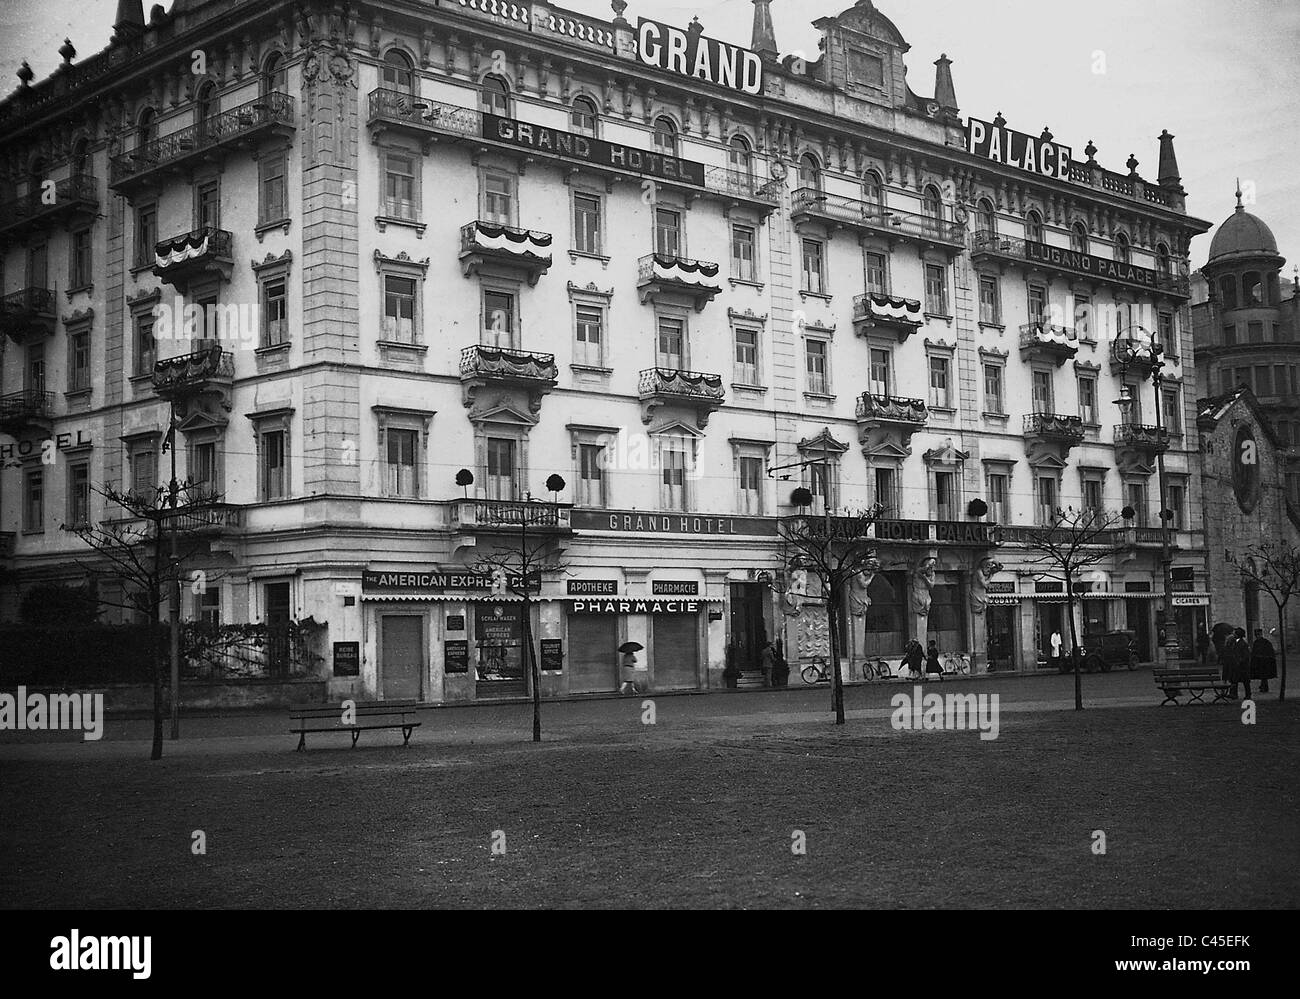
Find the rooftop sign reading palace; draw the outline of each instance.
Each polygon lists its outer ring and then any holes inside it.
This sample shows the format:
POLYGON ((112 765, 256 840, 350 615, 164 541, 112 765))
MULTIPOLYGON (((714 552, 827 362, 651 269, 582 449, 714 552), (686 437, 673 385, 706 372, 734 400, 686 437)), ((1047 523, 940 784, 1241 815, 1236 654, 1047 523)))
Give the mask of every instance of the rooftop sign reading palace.
POLYGON ((762 61, 756 53, 712 39, 698 33, 688 32, 653 20, 638 18, 637 47, 638 57, 643 64, 753 95, 760 94, 762 87, 762 61))
POLYGON ((968 121, 968 152, 1032 173, 1061 180, 1068 180, 1072 157, 1072 148, 1042 138, 1038 138, 971 117, 968 121))
POLYGON ((566 159, 585 162, 594 166, 626 170, 647 176, 704 186, 704 165, 696 162, 513 119, 482 113, 482 137, 566 159))
POLYGON ((1157 289, 1157 272, 1152 269, 1067 249, 1035 242, 1025 241, 1025 256, 1027 260, 1041 263, 1077 273, 1126 283, 1144 289, 1157 289))

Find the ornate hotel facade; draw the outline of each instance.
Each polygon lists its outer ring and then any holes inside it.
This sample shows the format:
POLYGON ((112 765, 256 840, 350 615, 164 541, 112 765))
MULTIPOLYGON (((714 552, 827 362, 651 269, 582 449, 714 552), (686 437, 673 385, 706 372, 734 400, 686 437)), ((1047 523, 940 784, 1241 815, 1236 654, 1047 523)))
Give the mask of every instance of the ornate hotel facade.
POLYGON ((698 26, 627 19, 623 0, 604 21, 541 2, 391 0, 345 4, 181 0, 146 23, 138 0, 122 0, 112 45, 33 84, 30 69, 0 108, 3 268, 0 530, 6 532, 5 617, 35 582, 80 582, 85 547, 59 525, 116 518, 94 487, 151 489, 170 475, 162 447, 175 407, 179 474, 219 492, 222 502, 189 526, 205 543, 206 592, 187 594, 183 614, 228 622, 323 622, 330 694, 456 700, 523 694, 520 614, 532 614, 547 695, 616 690, 617 645, 638 641, 651 690, 720 688, 728 662, 752 668, 763 641, 780 637, 791 660, 825 652, 825 611, 790 591, 777 529, 797 486, 810 488, 818 515, 879 506, 879 571, 851 588, 841 644, 850 678, 868 656, 897 657, 913 635, 972 655, 978 668, 1034 670, 1063 617, 1063 590, 1023 535, 1057 506, 1134 507, 1118 554, 1083 583, 1081 633, 1132 627, 1148 659, 1157 641, 1163 583, 1157 456, 1167 465, 1177 632, 1187 645, 1207 601, 1186 261, 1189 241, 1209 225, 1187 215, 1170 134, 1160 136, 1158 180, 1109 170, 1050 135, 1013 132, 999 114, 961 118, 948 59, 937 60, 933 95, 917 96, 903 74, 907 42, 869 1, 820 19, 821 58, 779 57, 766 0, 756 0, 750 49, 715 42, 698 26), (480 556, 517 545, 524 530, 552 555, 527 604, 477 569, 480 556), (1165 344, 1160 399, 1146 380, 1155 355, 1112 349, 1138 326, 1165 344))

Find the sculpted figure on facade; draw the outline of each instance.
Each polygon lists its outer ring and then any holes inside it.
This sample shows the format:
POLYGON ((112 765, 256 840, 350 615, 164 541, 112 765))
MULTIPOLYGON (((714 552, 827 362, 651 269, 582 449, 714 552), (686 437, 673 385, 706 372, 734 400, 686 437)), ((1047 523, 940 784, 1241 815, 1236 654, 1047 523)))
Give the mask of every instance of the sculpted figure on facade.
POLYGON ((865 560, 861 569, 849 578, 849 609, 851 614, 856 617, 864 616, 870 605, 869 588, 881 566, 877 557, 873 554, 865 560))
POLYGON ((786 613, 795 616, 801 614, 804 601, 806 599, 808 574, 807 569, 797 566, 790 569, 788 586, 785 595, 786 613))
POLYGON ((912 576, 912 592, 913 610, 916 615, 928 616, 931 604, 931 591, 936 581, 937 567, 937 557, 931 555, 922 558, 914 570, 912 576))
POLYGON ((993 575, 1002 570, 1003 566, 991 557, 986 556, 980 562, 972 576, 970 587, 970 604, 972 612, 977 615, 982 615, 988 605, 988 585, 993 575))

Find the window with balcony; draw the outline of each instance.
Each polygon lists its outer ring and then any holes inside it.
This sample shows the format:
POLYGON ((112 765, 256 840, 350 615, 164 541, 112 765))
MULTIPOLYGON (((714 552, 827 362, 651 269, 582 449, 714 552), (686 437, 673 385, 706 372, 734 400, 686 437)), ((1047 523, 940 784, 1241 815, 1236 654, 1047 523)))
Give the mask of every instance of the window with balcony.
POLYGON ((187 463, 189 480, 206 491, 219 491, 220 483, 220 476, 218 472, 218 446, 216 440, 205 440, 192 443, 189 448, 187 463))
POLYGON ((1125 488, 1126 505, 1131 506, 1135 512, 1135 516, 1132 522, 1133 526, 1144 528, 1149 526, 1149 518, 1147 485, 1143 482, 1128 482, 1125 488))
POLYGON ((1103 481, 1099 474, 1093 473, 1085 473, 1082 479, 1082 505, 1085 511, 1099 514, 1103 508, 1103 481))
POLYGON ((591 136, 596 136, 598 113, 595 102, 585 96, 578 96, 573 99, 570 115, 570 123, 573 131, 591 136))
POLYGON ((756 329, 738 328, 735 331, 735 362, 734 379, 739 384, 749 386, 759 386, 758 351, 759 335, 756 329))
POLYGON ((42 468, 27 468, 23 474, 23 531, 31 533, 42 533, 44 529, 44 476, 42 468))
POLYGON ((929 355, 928 359, 929 377, 929 403, 932 408, 948 409, 952 408, 951 379, 951 359, 946 356, 929 355))
POLYGON ((1225 310, 1232 310, 1238 308, 1237 297, 1237 280, 1235 275, 1225 275, 1219 279, 1218 288, 1221 308, 1225 310))
POLYGON ((1121 232, 1116 234, 1113 250, 1115 261, 1124 264, 1131 264, 1131 249, 1128 237, 1121 232))
POLYGON ((682 252, 682 215, 680 211, 665 207, 656 207, 654 213, 654 240, 655 252, 662 256, 680 256, 682 252))
POLYGON ((271 501, 287 497, 289 493, 288 488, 288 430, 282 427, 260 428, 257 438, 259 469, 259 500, 264 501, 271 501))
POLYGON ((382 150, 383 194, 382 214, 389 218, 407 221, 418 221, 419 212, 417 155, 409 150, 385 146, 382 150))
POLYGON ((1089 251, 1089 238, 1086 226, 1081 222, 1076 222, 1071 226, 1070 233, 1070 249, 1075 252, 1087 254, 1089 251))
POLYGON ((579 470, 576 501, 578 506, 600 508, 606 506, 605 477, 605 449, 603 445, 584 443, 578 445, 579 470))
MULTIPOLYGON (((1164 387, 1162 391, 1163 417, 1164 425, 1171 435, 1181 435, 1183 431, 1182 418, 1181 396, 1178 388, 1174 387, 1164 387)), ((1284 394, 1286 390, 1280 382, 1278 387, 1278 394, 1284 394)))
POLYGON ((884 467, 876 467, 873 471, 874 503, 882 507, 882 515, 888 518, 897 518, 901 516, 901 504, 897 489, 898 475, 896 468, 884 467))
POLYGON ((863 175, 863 195, 869 217, 879 220, 883 218, 884 208, 884 182, 876 172, 869 170, 863 175))
POLYGON ((756 254, 755 229, 750 225, 734 224, 731 227, 731 254, 732 276, 739 281, 756 282, 756 254))
POLYGON ((1077 378, 1077 390, 1079 415, 1084 425, 1095 426, 1100 424, 1097 395, 1097 380, 1095 376, 1080 374, 1077 378))
POLYGON ((742 456, 737 459, 737 464, 740 513, 760 516, 763 512, 762 500, 764 479, 764 462, 761 456, 742 456))
POLYGON ((505 79, 496 75, 488 75, 483 78, 481 85, 481 109, 489 113, 501 117, 511 117, 510 87, 505 79))
POLYGON ((1031 399, 1034 413, 1042 413, 1049 414, 1054 412, 1054 404, 1051 372, 1044 370, 1034 369, 1031 373, 1031 399))
POLYGON ((1077 337, 1083 341, 1090 341, 1096 338, 1092 326, 1092 301, 1090 296, 1075 294, 1074 299, 1074 329, 1077 337))
POLYGON ((71 251, 70 284, 72 289, 88 288, 93 282, 92 241, 91 229, 81 229, 73 232, 71 236, 71 251))
POLYGON ((820 162, 815 155, 809 152, 802 155, 799 161, 799 187, 821 192, 822 186, 822 170, 820 162))
POLYGON ((381 88, 406 93, 413 93, 415 81, 412 62, 405 54, 397 50, 391 50, 384 55, 380 70, 381 88))
POLYGON ((1036 210, 1032 210, 1026 214, 1025 221, 1025 237, 1027 241, 1041 244, 1045 242, 1042 216, 1036 210))
POLYGON ((258 225, 268 225, 284 220, 288 215, 286 178, 287 170, 287 154, 283 151, 263 154, 258 160, 259 186, 258 225))
POLYGON ((688 455, 684 446, 675 444, 671 446, 665 443, 660 449, 661 467, 661 509, 684 512, 688 509, 687 484, 688 455))
POLYGON ((1256 271, 1248 271, 1243 274, 1242 278, 1243 300, 1243 308, 1255 308, 1265 305, 1264 288, 1260 272, 1256 271))
POLYGON ((892 360, 891 353, 888 349, 878 348, 871 348, 869 352, 869 390, 873 395, 884 396, 892 396, 891 364, 892 360))
POLYGON ((1059 504, 1058 499, 1058 481, 1055 476, 1039 475, 1036 480, 1037 525, 1042 526, 1048 526, 1054 522, 1059 504))
POLYGON ((1172 257, 1168 246, 1163 242, 1157 244, 1156 252, 1157 264, 1157 271, 1160 277, 1169 277, 1173 275, 1172 257))
POLYGON ((1167 509, 1172 513, 1172 517, 1169 521, 1170 530, 1185 530, 1187 526, 1186 515, 1186 485, 1181 482, 1171 482, 1167 487, 1167 509))
POLYGON ((1027 288, 1027 295, 1028 317, 1030 323, 1043 323, 1047 321, 1047 289, 1043 286, 1035 284, 1029 284, 1027 288))
POLYGON ((577 252, 595 255, 602 255, 602 232, 601 228, 602 200, 600 196, 592 193, 575 191, 573 196, 574 216, 574 247, 577 252))
POLYGON ((81 329, 69 334, 69 368, 68 391, 75 392, 91 389, 91 338, 89 329, 81 329))
POLYGON ((382 320, 382 336, 385 341, 412 344, 416 342, 417 296, 417 281, 412 278, 389 275, 384 278, 384 312, 382 320))
POLYGON ((1009 482, 1010 476, 1004 472, 989 472, 986 481, 988 498, 987 503, 989 508, 987 518, 988 523, 1005 525, 1010 523, 1009 492, 1009 482))
POLYGON ((984 399, 985 412, 990 414, 1001 415, 1006 413, 1006 406, 1004 376, 1004 365, 987 361, 982 364, 983 371, 984 399))
POLYGON ((89 142, 85 137, 76 141, 69 161, 71 177, 76 178, 82 178, 89 174, 91 163, 91 156, 89 150, 89 142))
POLYGON ((134 259, 136 267, 151 266, 155 263, 155 248, 158 241, 157 218, 157 205, 151 203, 137 206, 135 219, 134 259))
POLYGON ((508 174, 492 171, 485 171, 482 176, 482 219, 501 225, 514 225, 516 201, 515 194, 516 177, 508 174))
POLYGON ((685 334, 685 323, 683 319, 660 316, 657 322, 656 357, 656 366, 673 370, 686 370, 684 354, 685 334))
POLYGON ((743 135, 735 134, 728 143, 728 167, 743 177, 753 177, 753 153, 749 142, 743 135))
POLYGON ((839 508, 839 461, 829 459, 810 462, 804 469, 804 485, 811 492, 813 499, 811 510, 822 512, 839 508))
POLYGON ((85 461, 79 461, 68 464, 67 522, 70 527, 87 526, 90 522, 90 474, 89 463, 85 461))
POLYGON ((995 235, 997 231, 997 220, 995 208, 991 200, 984 198, 978 202, 977 228, 991 235, 995 235))
POLYGON ((922 200, 922 212, 929 223, 929 228, 936 233, 940 230, 943 217, 943 209, 942 198, 938 188, 933 185, 929 185, 924 190, 922 200))
POLYGON ((805 338, 805 358, 806 392, 818 395, 830 395, 829 342, 819 339, 805 338))
POLYGON ((482 294, 482 336, 481 343, 501 348, 513 348, 517 346, 517 328, 516 295, 502 291, 484 288, 482 294))
POLYGON ((130 493, 140 497, 148 497, 155 493, 159 485, 157 458, 157 442, 151 434, 148 438, 128 442, 128 466, 130 477, 130 493))
POLYGON ((668 156, 677 156, 677 130, 673 121, 665 116, 656 117, 653 127, 652 144, 656 152, 668 156))
POLYGON ((888 294, 887 258, 885 254, 869 251, 864 254, 866 291, 871 294, 882 295, 888 294))
POLYGON ((136 316, 134 343, 134 360, 133 373, 137 376, 152 375, 156 356, 156 347, 154 337, 154 318, 151 314, 136 316))
POLYGON ((979 275, 979 308, 980 316, 979 321, 984 324, 1001 325, 999 284, 997 276, 989 275, 979 275))
POLYGON ((947 271, 944 266, 933 264, 926 264, 924 272, 925 276, 926 313, 934 315, 944 316, 948 315, 947 280, 947 271))
POLYGON ((386 487, 387 495, 396 497, 415 498, 419 496, 418 481, 419 431, 414 429, 390 428, 385 429, 386 447, 386 487))
POLYGON ((595 367, 604 367, 604 311, 600 306, 586 305, 578 305, 575 310, 575 350, 574 363, 595 367))
POLYGON ((933 506, 935 519, 942 521, 954 521, 958 519, 958 485, 956 473, 952 471, 936 470, 933 474, 933 506))
POLYGON ((27 286, 38 288, 49 288, 48 246, 42 242, 30 247, 27 254, 27 286))
POLYGON ((287 93, 288 89, 287 74, 287 69, 284 57, 280 52, 271 52, 263 62, 260 83, 260 91, 264 95, 271 93, 287 93))
POLYGON ((262 346, 267 347, 280 346, 288 341, 288 313, 287 284, 284 278, 266 281, 262 288, 262 311, 263 319, 262 346))
POLYGON ((195 215, 196 228, 220 228, 221 222, 221 203, 219 182, 214 180, 197 185, 195 191, 196 206, 195 215))
POLYGON ((141 111, 137 120, 136 138, 135 149, 142 150, 157 139, 157 113, 153 108, 147 107, 141 111))
POLYGON ((1157 335, 1160 342, 1165 348, 1167 353, 1178 354, 1174 330, 1174 318, 1172 313, 1162 311, 1157 313, 1157 335))
POLYGON ((802 290, 807 293, 818 294, 826 294, 824 244, 818 240, 805 238, 801 242, 802 274, 802 290))
POLYGON ((200 84, 195 93, 194 106, 195 123, 201 136, 206 134, 210 127, 210 121, 219 111, 215 82, 205 81, 200 84))

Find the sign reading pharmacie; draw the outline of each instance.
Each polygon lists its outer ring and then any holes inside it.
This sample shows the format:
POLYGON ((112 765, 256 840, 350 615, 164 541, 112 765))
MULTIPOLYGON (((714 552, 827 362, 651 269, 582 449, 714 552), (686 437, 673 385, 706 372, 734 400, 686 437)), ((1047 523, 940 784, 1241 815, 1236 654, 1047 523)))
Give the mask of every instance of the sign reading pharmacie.
POLYGON ((704 36, 700 31, 686 31, 651 19, 639 18, 637 29, 637 56, 643 64, 752 95, 761 93, 763 68, 761 58, 754 52, 704 36))
POLYGON ((574 599, 569 601, 570 612, 574 614, 696 614, 703 608, 703 601, 696 599, 629 598, 594 598, 590 599, 574 599))
MULTIPOLYGON (((390 571, 378 571, 364 570, 362 574, 362 593, 406 593, 440 591, 491 591, 495 582, 490 574, 464 570, 390 571)), ((506 579, 506 586, 512 590, 522 588, 522 577, 513 574, 506 579)), ((531 574, 528 585, 529 590, 541 590, 541 574, 531 574)))
POLYGON ((1157 288, 1157 274, 1155 270, 1046 244, 1025 241, 1025 259, 1082 275, 1122 282, 1142 289, 1153 290, 1157 288))
POLYGON ((486 113, 481 114, 481 137, 533 151, 600 167, 624 170, 649 177, 704 186, 704 164, 527 122, 486 113))
POLYGON ((1038 138, 972 117, 968 121, 967 133, 968 152, 1028 172, 1060 180, 1068 180, 1072 161, 1072 148, 1044 138, 1038 138))

